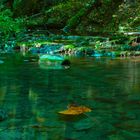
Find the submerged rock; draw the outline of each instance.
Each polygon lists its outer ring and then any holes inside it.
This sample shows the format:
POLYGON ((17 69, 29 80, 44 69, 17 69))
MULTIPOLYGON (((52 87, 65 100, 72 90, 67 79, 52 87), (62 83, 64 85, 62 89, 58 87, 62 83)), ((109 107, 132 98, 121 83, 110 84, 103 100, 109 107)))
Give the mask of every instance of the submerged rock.
POLYGON ((59 69, 68 68, 70 65, 71 64, 69 60, 64 58, 63 56, 57 55, 46 55, 48 54, 40 56, 39 62, 41 67, 42 68, 57 69, 59 69))

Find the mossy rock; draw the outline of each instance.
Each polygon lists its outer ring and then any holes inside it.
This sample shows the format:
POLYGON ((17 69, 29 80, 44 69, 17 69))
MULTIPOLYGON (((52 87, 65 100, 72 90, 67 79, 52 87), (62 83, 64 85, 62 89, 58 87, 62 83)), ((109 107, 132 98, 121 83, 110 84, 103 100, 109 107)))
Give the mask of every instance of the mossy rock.
POLYGON ((56 55, 44 55, 40 56, 40 61, 45 61, 48 62, 46 61, 56 62, 60 62, 64 61, 64 57, 63 57, 56 55))
POLYGON ((73 49, 75 48, 75 46, 71 44, 72 45, 67 45, 63 46, 64 50, 73 49))

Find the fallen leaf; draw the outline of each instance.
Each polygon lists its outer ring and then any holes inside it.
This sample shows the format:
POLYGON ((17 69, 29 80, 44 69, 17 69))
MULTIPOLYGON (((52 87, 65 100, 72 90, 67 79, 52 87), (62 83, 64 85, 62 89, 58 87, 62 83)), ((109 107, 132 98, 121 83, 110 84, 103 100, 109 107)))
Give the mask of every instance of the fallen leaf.
POLYGON ((69 106, 67 110, 62 111, 58 112, 58 113, 66 115, 78 115, 82 114, 86 112, 91 112, 91 109, 87 107, 83 106, 69 106))

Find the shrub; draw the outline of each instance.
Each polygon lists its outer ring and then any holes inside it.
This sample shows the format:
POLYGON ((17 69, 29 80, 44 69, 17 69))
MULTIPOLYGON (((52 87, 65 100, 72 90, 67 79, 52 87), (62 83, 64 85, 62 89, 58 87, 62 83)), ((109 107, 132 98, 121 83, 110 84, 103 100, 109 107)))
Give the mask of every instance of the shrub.
POLYGON ((8 40, 10 36, 11 38, 14 34, 15 37, 16 35, 17 34, 21 32, 25 29, 24 26, 24 20, 23 18, 19 18, 13 19, 12 17, 12 13, 10 9, 5 9, 7 10, 0 11, 0 31, 4 38, 4 40, 8 40))

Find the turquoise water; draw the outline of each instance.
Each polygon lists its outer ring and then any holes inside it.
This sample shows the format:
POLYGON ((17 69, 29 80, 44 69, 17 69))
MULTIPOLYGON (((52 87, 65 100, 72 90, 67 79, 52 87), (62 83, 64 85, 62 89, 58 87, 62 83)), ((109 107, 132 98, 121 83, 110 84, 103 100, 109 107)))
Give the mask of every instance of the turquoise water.
POLYGON ((87 58, 70 58, 72 62, 72 66, 68 69, 48 69, 47 66, 42 67, 38 62, 29 62, 19 55, 10 55, 0 56, 0 60, 5 62, 0 64, 0 109, 5 111, 8 114, 5 120, 0 121, 0 140, 127 140, 140 140, 140 62, 139 60, 102 58, 103 59, 87 58), (79 116, 72 117, 59 115, 58 112, 66 109, 68 105, 73 103, 79 105, 83 105, 92 109, 93 111, 79 116))

